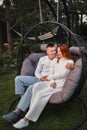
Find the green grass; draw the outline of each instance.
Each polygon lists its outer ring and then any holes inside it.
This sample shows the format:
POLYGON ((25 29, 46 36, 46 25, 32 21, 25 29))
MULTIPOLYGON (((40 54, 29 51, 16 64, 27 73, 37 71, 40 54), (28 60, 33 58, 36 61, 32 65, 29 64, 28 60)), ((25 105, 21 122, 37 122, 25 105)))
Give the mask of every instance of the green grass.
MULTIPOLYGON (((68 128, 72 127, 76 122, 80 121, 80 119, 84 117, 85 112, 81 104, 73 102, 71 102, 67 104, 58 105, 48 104, 42 113, 39 119, 36 123, 30 122, 30 124, 29 126, 24 129, 26 130, 68 130, 68 128)), ((10 123, 9 123, 2 119, 2 115, 8 112, 8 108, 11 103, 16 97, 14 94, 14 79, 16 75, 16 73, 15 72, 0 76, 0 130, 15 130, 10 123)), ((81 94, 81 96, 87 103, 87 81, 84 86, 83 90, 81 94)), ((77 130, 87 130, 87 122, 85 122, 85 124, 77 130)))

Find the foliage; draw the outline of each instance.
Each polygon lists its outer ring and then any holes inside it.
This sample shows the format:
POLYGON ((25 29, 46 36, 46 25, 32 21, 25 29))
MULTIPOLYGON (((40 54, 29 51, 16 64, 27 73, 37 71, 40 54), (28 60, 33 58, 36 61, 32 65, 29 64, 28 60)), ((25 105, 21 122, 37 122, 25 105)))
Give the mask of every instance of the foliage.
POLYGON ((87 11, 87 4, 86 0, 67 0, 69 11, 75 11, 73 12, 77 11, 75 12, 80 11, 82 13, 87 11))
POLYGON ((3 74, 9 72, 11 70, 16 68, 16 63, 15 59, 12 59, 8 54, 4 53, 0 54, 0 74, 3 74))
MULTIPOLYGON (((14 0, 4 0, 4 2, 2 6, 0 8, 0 20, 6 22, 9 20, 10 24, 9 30, 13 32, 12 39, 15 39, 14 43, 15 42, 17 37, 20 37, 22 39, 23 37, 30 28, 36 24, 40 22, 40 18, 39 5, 38 0, 33 1, 31 0, 20 0, 22 1, 14 0), (16 30, 20 35, 16 34, 14 30, 16 30), (8 11, 5 10, 9 9, 8 10, 8 11)), ((71 12, 79 12, 83 13, 87 11, 87 4, 86 0, 67 0, 67 5, 70 13, 71 12)), ((42 13, 43 17, 43 21, 49 20, 51 21, 55 21, 54 14, 53 16, 52 12, 48 6, 45 1, 41 0, 42 13)), ((67 25, 66 15, 63 4, 62 0, 60 0, 59 7, 59 22, 64 23, 62 24, 67 25)), ((57 10, 57 4, 53 1, 55 0, 50 0, 50 2, 56 14, 57 10)), ((72 26, 73 24, 72 31, 75 29, 73 29, 76 23, 71 22, 72 26)), ((75 22, 78 21, 74 16, 73 19, 75 19, 75 22)), ((74 30, 78 32, 76 29, 74 30)), ((84 33, 84 30, 80 30, 83 31, 84 33)), ((10 44, 11 45, 13 42, 10 44)))
MULTIPOLYGON (((81 25, 79 25, 80 30, 79 28, 80 31, 80 33, 82 36, 86 36, 87 38, 87 25, 85 24, 81 25)), ((87 39, 86 40, 87 42, 87 39)))

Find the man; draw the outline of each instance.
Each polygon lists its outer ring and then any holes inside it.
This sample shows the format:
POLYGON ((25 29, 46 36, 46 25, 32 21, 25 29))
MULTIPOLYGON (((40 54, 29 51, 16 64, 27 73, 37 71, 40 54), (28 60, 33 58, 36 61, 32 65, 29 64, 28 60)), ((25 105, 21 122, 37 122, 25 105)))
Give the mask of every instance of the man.
POLYGON ((23 96, 24 93, 27 88, 28 87, 33 84, 39 81, 40 79, 42 81, 43 80, 45 75, 47 76, 48 74, 49 68, 48 67, 50 63, 50 59, 53 59, 55 57, 56 53, 56 46, 53 45, 55 44, 49 44, 47 47, 46 51, 48 56, 46 56, 43 58, 41 58, 40 62, 38 64, 36 71, 36 76, 23 76, 21 75, 16 77, 15 80, 15 94, 22 96, 23 96))
MULTIPOLYGON (((17 108, 12 112, 8 114, 4 115, 3 114, 3 119, 4 119, 10 122, 11 121, 12 121, 18 118, 22 110, 23 111, 25 112, 28 107, 29 107, 32 94, 33 83, 34 84, 36 82, 42 80, 40 81, 45 81, 47 76, 48 76, 49 69, 50 65, 50 61, 53 60, 56 55, 56 48, 53 44, 49 44, 48 46, 47 44, 47 56, 41 57, 39 61, 36 69, 35 74, 36 77, 33 77, 34 81, 34 82, 33 81, 31 85, 30 82, 28 82, 33 78, 31 76, 27 76, 26 78, 26 76, 22 76, 22 79, 20 81, 23 83, 19 85, 21 86, 22 84, 22 88, 24 84, 28 84, 26 85, 29 86, 19 102, 17 108), (29 78, 29 81, 28 80, 29 78)), ((74 67, 69 64, 67 64, 66 68, 70 69, 74 69, 72 68, 74 67)))
POLYGON ((35 74, 36 77, 32 76, 17 76, 15 79, 15 86, 16 94, 18 94, 22 96, 23 96, 20 101, 18 105, 16 110, 11 113, 4 115, 3 118, 8 121, 11 121, 15 119, 19 116, 21 109, 22 111, 26 111, 26 110, 28 107, 31 99, 32 93, 33 84, 41 80, 41 81, 45 81, 49 71, 50 61, 53 60, 56 55, 56 46, 53 45, 55 44, 48 44, 47 46, 46 53, 47 51, 47 56, 41 57, 39 61, 36 69, 35 74), (24 95, 25 87, 28 89, 26 91, 24 95))

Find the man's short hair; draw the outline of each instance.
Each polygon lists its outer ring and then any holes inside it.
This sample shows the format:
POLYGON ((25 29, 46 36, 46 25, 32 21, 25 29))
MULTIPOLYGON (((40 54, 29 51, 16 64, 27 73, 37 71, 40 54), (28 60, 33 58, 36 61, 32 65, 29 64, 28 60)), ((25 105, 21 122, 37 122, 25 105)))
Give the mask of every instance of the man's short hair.
POLYGON ((40 50, 46 52, 47 48, 50 47, 55 47, 57 50, 57 44, 55 43, 56 44, 52 43, 48 43, 50 44, 41 44, 40 48, 42 49, 40 50))
POLYGON ((49 43, 47 46, 47 48, 50 47, 55 47, 55 44, 53 43, 49 43))

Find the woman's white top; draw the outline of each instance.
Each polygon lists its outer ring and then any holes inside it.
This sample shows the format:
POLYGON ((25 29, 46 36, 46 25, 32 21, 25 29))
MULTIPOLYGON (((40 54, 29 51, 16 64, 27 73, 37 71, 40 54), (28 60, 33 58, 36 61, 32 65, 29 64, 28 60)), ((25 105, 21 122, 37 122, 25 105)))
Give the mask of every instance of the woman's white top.
POLYGON ((62 88, 67 77, 71 70, 67 69, 66 67, 67 63, 71 63, 73 66, 74 62, 73 60, 70 60, 63 58, 60 59, 58 63, 57 60, 57 58, 55 58, 52 62, 51 60, 51 65, 50 66, 48 79, 50 82, 50 84, 53 83, 53 82, 57 84, 57 86, 61 88, 61 86, 62 88))

